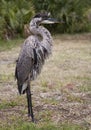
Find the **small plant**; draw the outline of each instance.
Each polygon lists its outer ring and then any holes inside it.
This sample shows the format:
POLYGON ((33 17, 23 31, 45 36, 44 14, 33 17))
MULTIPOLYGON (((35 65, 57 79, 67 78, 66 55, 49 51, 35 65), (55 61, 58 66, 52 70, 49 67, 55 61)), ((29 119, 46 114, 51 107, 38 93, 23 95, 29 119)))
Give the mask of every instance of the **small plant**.
POLYGON ((13 101, 6 102, 4 101, 0 103, 0 110, 5 109, 12 108, 10 107, 15 107, 17 104, 17 102, 13 101))

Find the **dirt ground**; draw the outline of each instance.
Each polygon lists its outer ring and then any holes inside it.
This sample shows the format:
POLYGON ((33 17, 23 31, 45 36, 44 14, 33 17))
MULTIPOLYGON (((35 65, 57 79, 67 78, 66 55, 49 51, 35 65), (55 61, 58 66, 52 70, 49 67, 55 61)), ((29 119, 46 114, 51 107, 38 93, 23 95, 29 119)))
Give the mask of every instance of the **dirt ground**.
MULTIPOLYGON (((66 122, 70 122, 75 124, 79 124, 83 126, 88 127, 90 130, 91 124, 91 36, 87 35, 79 35, 71 36, 67 35, 63 36, 59 35, 60 36, 54 36, 53 51, 53 53, 50 57, 46 62, 40 75, 37 79, 31 83, 31 87, 33 103, 34 114, 37 121, 38 122, 45 122, 49 121, 54 123, 56 124, 60 124, 66 122)), ((15 62, 18 56, 20 50, 20 46, 15 47, 10 50, 0 52, 0 126, 13 123, 17 120, 17 121, 20 120, 29 121, 29 118, 27 116, 27 108, 26 95, 21 96, 18 94, 16 82, 14 78, 15 62)))

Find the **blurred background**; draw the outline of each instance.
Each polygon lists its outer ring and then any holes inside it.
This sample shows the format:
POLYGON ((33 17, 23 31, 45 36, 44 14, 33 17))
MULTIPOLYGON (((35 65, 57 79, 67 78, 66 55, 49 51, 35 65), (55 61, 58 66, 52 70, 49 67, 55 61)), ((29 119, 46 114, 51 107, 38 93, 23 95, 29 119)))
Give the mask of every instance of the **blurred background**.
POLYGON ((51 32, 55 34, 58 33, 71 33, 69 34, 78 33, 87 32, 91 32, 91 0, 13 0, 0 0, 0 39, 11 39, 19 37, 25 37, 27 34, 29 30, 28 29, 28 25, 31 19, 34 15, 36 13, 45 11, 50 12, 51 12, 52 17, 56 18, 59 20, 61 20, 65 22, 59 25, 52 25, 48 26, 48 28, 51 32))

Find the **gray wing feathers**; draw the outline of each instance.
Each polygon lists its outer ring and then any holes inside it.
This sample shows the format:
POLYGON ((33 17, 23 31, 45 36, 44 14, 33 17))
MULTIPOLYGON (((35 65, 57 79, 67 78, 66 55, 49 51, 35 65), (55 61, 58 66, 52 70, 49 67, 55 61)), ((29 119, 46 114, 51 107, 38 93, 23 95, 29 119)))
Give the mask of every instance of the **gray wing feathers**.
MULTIPOLYGON (((18 88, 20 95, 23 88, 22 87, 27 81, 28 79, 29 81, 29 77, 32 72, 33 60, 34 56, 33 49, 32 43, 31 45, 32 41, 30 40, 29 42, 29 39, 26 39, 23 45, 18 58, 16 66, 15 76, 17 79, 18 88)), ((32 37, 31 38, 32 40, 32 37)))
POLYGON ((27 38, 24 43, 20 52, 19 57, 17 61, 15 75, 17 79, 18 88, 20 95, 22 90, 23 90, 22 86, 24 86, 25 87, 28 80, 34 80, 41 71, 43 65, 45 61, 45 60, 51 52, 51 45, 49 43, 45 44, 39 43, 39 40, 37 39, 35 38, 37 37, 31 36, 27 38))

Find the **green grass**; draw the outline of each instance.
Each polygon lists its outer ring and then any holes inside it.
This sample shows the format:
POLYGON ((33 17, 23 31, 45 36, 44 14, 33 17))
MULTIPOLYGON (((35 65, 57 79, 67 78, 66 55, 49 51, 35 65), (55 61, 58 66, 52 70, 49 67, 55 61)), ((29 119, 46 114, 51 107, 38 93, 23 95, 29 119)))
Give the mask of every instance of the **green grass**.
POLYGON ((0 40, 0 51, 3 51, 12 49, 12 48, 17 46, 23 42, 25 40, 21 39, 15 39, 13 40, 7 40, 9 41, 4 40, 0 40))
POLYGON ((13 101, 7 101, 9 102, 3 101, 4 102, 0 104, 0 110, 5 109, 7 109, 15 107, 17 104, 17 102, 13 101))
POLYGON ((12 126, 9 126, 1 127, 0 130, 87 130, 87 128, 83 128, 82 126, 77 125, 65 124, 57 126, 58 125, 50 124, 51 123, 47 124, 46 123, 44 124, 40 124, 36 125, 38 124, 29 123, 25 123, 21 121, 17 123, 12 126))

